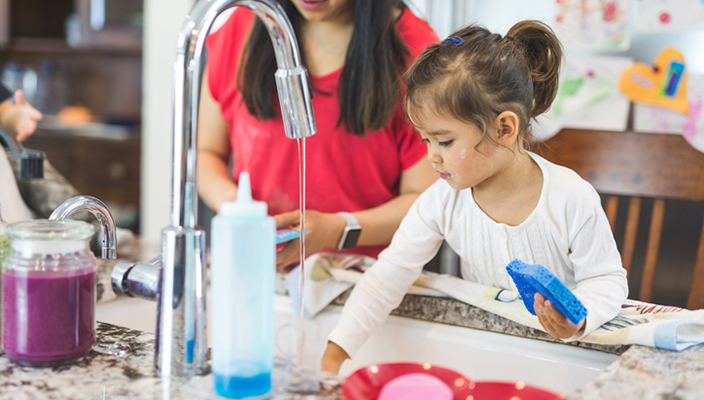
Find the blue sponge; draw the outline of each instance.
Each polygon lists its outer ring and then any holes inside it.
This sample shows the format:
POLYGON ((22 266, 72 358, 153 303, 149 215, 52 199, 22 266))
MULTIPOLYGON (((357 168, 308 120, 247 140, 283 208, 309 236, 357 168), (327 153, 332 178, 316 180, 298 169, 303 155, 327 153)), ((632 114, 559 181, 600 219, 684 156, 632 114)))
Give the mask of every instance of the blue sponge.
POLYGON ((527 264, 515 258, 506 268, 515 283, 528 311, 534 315, 536 315, 534 308, 534 296, 536 292, 540 293, 547 299, 556 306, 558 310, 574 324, 576 325, 587 316, 587 310, 583 305, 555 274, 541 264, 527 264))

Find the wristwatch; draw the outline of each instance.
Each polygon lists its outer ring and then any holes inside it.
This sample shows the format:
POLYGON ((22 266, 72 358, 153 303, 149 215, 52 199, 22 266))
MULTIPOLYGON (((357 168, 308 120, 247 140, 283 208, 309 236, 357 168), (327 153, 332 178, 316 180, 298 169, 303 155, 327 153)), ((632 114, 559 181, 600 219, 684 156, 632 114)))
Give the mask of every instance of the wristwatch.
POLYGON ((340 212, 337 214, 341 216, 346 220, 346 225, 341 236, 336 249, 340 250, 345 249, 350 249, 356 247, 359 237, 361 233, 361 226, 356 218, 353 214, 345 212, 340 212))

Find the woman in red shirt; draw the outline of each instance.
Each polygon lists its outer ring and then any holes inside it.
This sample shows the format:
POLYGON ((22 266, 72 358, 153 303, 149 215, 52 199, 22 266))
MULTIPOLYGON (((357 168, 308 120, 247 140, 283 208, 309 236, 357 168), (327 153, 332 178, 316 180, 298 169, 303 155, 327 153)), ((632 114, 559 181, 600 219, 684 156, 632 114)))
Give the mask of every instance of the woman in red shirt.
MULTIPOLYGON (((426 147, 405 120, 400 102, 402 93, 400 74, 425 47, 439 40, 430 26, 397 0, 279 0, 295 30, 303 61, 309 73, 318 132, 306 140, 306 230, 313 231, 306 236, 306 255, 325 249, 341 250, 375 257, 390 241, 402 218, 420 193, 438 178, 426 159, 426 147)), ((276 66, 273 49, 267 31, 248 9, 239 6, 222 27, 207 38, 208 62, 201 95, 198 141, 198 191, 205 204, 217 211, 223 202, 235 200, 238 185, 231 178, 246 170, 250 174, 253 198, 267 202, 279 228, 299 224, 298 142, 285 137, 279 109, 274 77, 276 66), (234 170, 227 168, 231 156, 234 170)), ((286 245, 277 255, 277 268, 281 269, 299 260, 297 239, 286 245)))

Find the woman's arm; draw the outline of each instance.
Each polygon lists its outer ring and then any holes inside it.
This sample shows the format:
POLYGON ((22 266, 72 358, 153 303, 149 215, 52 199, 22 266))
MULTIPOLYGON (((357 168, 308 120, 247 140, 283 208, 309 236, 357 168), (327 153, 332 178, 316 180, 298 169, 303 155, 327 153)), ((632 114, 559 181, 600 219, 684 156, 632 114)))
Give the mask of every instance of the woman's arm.
MULTIPOLYGON (((357 246, 371 246, 388 244, 411 206, 421 193, 436 181, 438 177, 428 160, 424 157, 401 173, 399 195, 385 203, 373 208, 353 213, 357 218, 362 228, 357 246)), ((345 225, 344 218, 335 213, 323 213, 310 210, 306 210, 306 229, 312 232, 305 237, 306 249, 306 256, 325 248, 335 248, 343 232, 345 225)), ((295 240, 288 243, 277 255, 277 269, 281 270, 299 259, 299 241, 295 240)), ((281 228, 299 225, 299 211, 293 211, 276 216, 277 227, 281 228)))
POLYGON ((219 213, 220 206, 223 202, 236 200, 237 186, 232 179, 228 166, 230 154, 230 145, 228 137, 228 124, 222 115, 220 106, 213 97, 210 91, 208 83, 208 73, 206 68, 202 83, 199 111, 197 152, 198 156, 197 167, 198 192, 202 200, 212 209, 219 213))

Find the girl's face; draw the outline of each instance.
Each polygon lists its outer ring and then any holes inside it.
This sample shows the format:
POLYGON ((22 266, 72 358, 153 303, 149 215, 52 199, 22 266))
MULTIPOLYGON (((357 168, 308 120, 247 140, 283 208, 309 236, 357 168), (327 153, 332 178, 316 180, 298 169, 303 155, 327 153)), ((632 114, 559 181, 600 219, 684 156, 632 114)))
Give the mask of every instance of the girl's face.
POLYGON ((346 21, 351 19, 353 15, 353 6, 354 0, 290 0, 298 10, 305 20, 319 22, 333 22, 346 21))
MULTIPOLYGON (((500 152, 505 149, 500 148, 488 139, 479 144, 483 136, 482 132, 476 125, 457 120, 453 118, 441 117, 430 113, 424 117, 421 125, 415 125, 416 130, 421 134, 423 142, 427 144, 429 160, 436 171, 452 188, 459 190, 476 187, 489 180, 505 166, 505 159, 500 152)), ((491 126, 490 132, 498 130, 491 126)))

